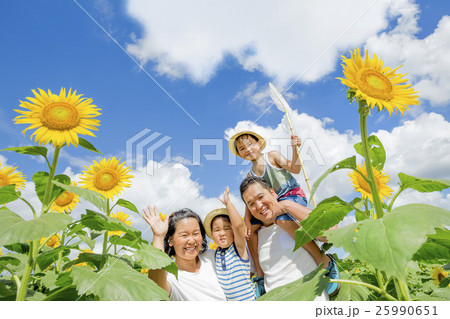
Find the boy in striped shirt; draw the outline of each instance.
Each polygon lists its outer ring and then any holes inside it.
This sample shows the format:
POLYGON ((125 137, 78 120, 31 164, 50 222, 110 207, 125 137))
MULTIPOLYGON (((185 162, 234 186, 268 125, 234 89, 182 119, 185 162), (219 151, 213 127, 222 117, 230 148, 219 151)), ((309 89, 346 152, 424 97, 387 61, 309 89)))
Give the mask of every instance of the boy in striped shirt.
POLYGON ((252 301, 256 299, 255 294, 255 287, 252 282, 250 276, 250 262, 246 243, 244 222, 229 198, 229 187, 226 188, 220 201, 227 207, 213 210, 205 217, 204 224, 206 233, 218 246, 215 253, 216 272, 219 283, 223 290, 228 300, 243 301, 252 301))

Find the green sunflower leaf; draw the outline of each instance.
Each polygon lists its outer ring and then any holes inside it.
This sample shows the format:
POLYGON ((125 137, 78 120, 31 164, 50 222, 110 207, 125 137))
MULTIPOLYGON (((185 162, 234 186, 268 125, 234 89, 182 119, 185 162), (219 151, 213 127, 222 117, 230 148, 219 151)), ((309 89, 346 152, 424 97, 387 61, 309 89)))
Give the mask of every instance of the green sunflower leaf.
POLYGON ((20 147, 14 147, 8 148, 1 150, 0 151, 13 151, 22 154, 33 155, 40 155, 44 157, 45 158, 47 158, 47 154, 48 150, 46 147, 38 146, 24 146, 20 147))
POLYGON ((2 265, 3 266, 7 266, 9 265, 18 266, 21 262, 20 260, 14 257, 10 256, 0 256, 0 269, 2 265))
POLYGON ((42 272, 43 271, 53 263, 58 260, 59 254, 61 251, 62 255, 62 256, 66 256, 70 254, 70 249, 74 247, 72 247, 61 246, 54 249, 52 249, 41 254, 37 257, 36 261, 40 268, 42 272))
MULTIPOLYGON (((48 172, 41 171, 34 174, 32 178, 35 184, 35 190, 38 197, 43 204, 44 202, 45 192, 49 174, 48 172)), ((64 192, 64 188, 58 186, 52 185, 51 191, 49 199, 49 203, 52 203, 60 195, 64 192)), ((60 185, 70 184, 70 178, 66 175, 62 174, 54 176, 53 184, 59 182, 60 185)))
POLYGON ((102 154, 102 153, 95 148, 91 143, 83 138, 79 137, 78 136, 79 140, 79 145, 83 147, 84 148, 97 153, 102 154))
MULTIPOLYGON (((368 136, 369 152, 371 158, 371 162, 372 166, 376 168, 379 172, 380 171, 384 168, 384 166, 386 159, 386 153, 384 148, 381 142, 375 135, 368 136)), ((354 144, 354 147, 357 153, 364 157, 362 144, 361 142, 354 144)))
MULTIPOLYGON (((65 266, 61 269, 66 270, 76 265, 84 262, 91 263, 98 269, 100 269, 102 265, 106 262, 107 257, 101 254, 100 254, 81 252, 76 259, 73 260, 63 265, 65 266)), ((77 267, 72 268, 73 269, 77 267)))
POLYGON ((344 219, 344 217, 355 208, 338 197, 335 196, 330 198, 326 199, 319 203, 317 207, 310 213, 308 217, 301 222, 301 227, 295 231, 295 242, 294 251, 301 247, 308 242, 321 235, 323 231, 328 229, 334 226, 344 219))
POLYGON ((356 156, 352 156, 337 163, 330 168, 321 175, 314 183, 311 192, 309 201, 311 201, 318 187, 324 178, 330 174, 338 170, 343 169, 351 169, 356 170, 356 156))
POLYGON ((173 274, 177 277, 178 273, 178 268, 173 260, 169 256, 159 249, 150 245, 141 245, 141 248, 134 253, 134 259, 142 265, 142 268, 147 268, 152 270, 155 269, 164 269, 169 272, 173 274))
POLYGON ((116 203, 116 205, 118 205, 122 207, 130 210, 134 212, 139 214, 139 212, 135 205, 129 201, 128 201, 124 199, 119 199, 116 203))
POLYGON ((62 184, 57 181, 53 181, 54 184, 70 192, 75 194, 88 201, 104 212, 106 212, 107 208, 106 207, 106 199, 103 195, 92 190, 74 186, 62 184))
POLYGON ((405 279, 407 265, 414 255, 427 240, 427 235, 435 234, 435 228, 440 227, 444 224, 450 224, 450 211, 441 208, 422 204, 413 204, 395 208, 393 211, 387 214, 382 218, 377 220, 369 219, 354 223, 346 227, 325 232, 325 237, 337 247, 343 247, 352 257, 368 263, 377 269, 385 271, 388 276, 394 276, 400 279, 405 279))
POLYGON ((327 288, 329 278, 325 276, 326 270, 320 267, 301 278, 284 286, 278 287, 268 292, 256 300, 260 301, 313 301, 316 297, 321 295, 323 291, 327 288))
POLYGON ((89 228, 96 231, 106 231, 104 230, 113 231, 122 231, 130 234, 137 238, 141 236, 141 232, 138 230, 126 224, 121 221, 116 219, 93 211, 86 209, 86 214, 81 217, 80 223, 89 228))
POLYGON ((87 294, 92 294, 105 301, 133 301, 168 300, 168 293, 157 285, 146 276, 137 271, 121 260, 116 259, 111 262, 109 261, 102 270, 97 273, 92 271, 90 268, 85 266, 72 268, 71 275, 74 283, 80 295, 87 294))
POLYGON ((7 208, 2 206, 0 209, 0 246, 18 243, 24 243, 28 240, 31 241, 46 237, 54 233, 56 233, 64 229, 72 222, 72 218, 68 215, 55 213, 47 213, 34 220, 26 221, 21 217, 7 208))
POLYGON ((16 192, 15 190, 15 186, 14 184, 12 185, 8 185, 0 187, 0 204, 6 204, 10 202, 14 201, 20 197, 20 192, 16 192))
POLYGON ((403 173, 399 173, 398 176, 400 180, 400 187, 403 189, 411 188, 422 193, 432 192, 437 191, 441 191, 450 187, 450 180, 437 179, 421 178, 416 177, 408 175, 403 173))
POLYGON ((431 263, 446 263, 450 262, 450 231, 446 229, 441 229, 436 229, 436 234, 428 235, 428 239, 416 253, 413 257, 414 260, 419 261, 425 261, 431 263))
POLYGON ((127 233, 121 237, 117 236, 110 236, 109 238, 109 242, 113 244, 118 245, 125 246, 137 249, 139 249, 142 241, 143 240, 139 237, 134 236, 130 234, 127 233))

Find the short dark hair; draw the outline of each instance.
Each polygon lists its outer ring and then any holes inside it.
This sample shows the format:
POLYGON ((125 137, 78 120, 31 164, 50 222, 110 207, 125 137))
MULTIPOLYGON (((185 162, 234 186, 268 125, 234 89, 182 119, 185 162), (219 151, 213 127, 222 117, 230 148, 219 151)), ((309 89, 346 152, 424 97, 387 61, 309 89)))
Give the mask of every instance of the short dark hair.
POLYGON ((214 217, 211 221, 211 233, 212 231, 212 226, 214 222, 217 218, 221 218, 225 220, 226 220, 231 223, 230 217, 228 215, 222 214, 220 215, 218 215, 214 217))
POLYGON ((247 190, 249 186, 256 183, 268 190, 272 189, 271 188, 270 186, 263 178, 255 176, 248 176, 241 182, 240 189, 241 198, 244 202, 245 204, 245 201, 243 197, 243 193, 247 190))
POLYGON ((259 141, 258 137, 255 136, 255 135, 247 133, 246 133, 244 134, 243 134, 239 136, 235 139, 234 144, 235 149, 239 154, 238 148, 237 150, 237 145, 236 145, 239 140, 244 137, 251 137, 257 141, 257 142, 259 141))
POLYGON ((164 238, 164 247, 165 253, 171 256, 175 256, 175 251, 173 247, 169 245, 169 240, 174 234, 176 230, 177 225, 180 220, 187 218, 193 218, 197 220, 199 225, 202 237, 202 248, 200 253, 203 253, 207 248, 207 241, 205 231, 203 224, 199 215, 194 212, 188 208, 184 208, 180 210, 173 213, 169 216, 169 221, 168 230, 164 238))

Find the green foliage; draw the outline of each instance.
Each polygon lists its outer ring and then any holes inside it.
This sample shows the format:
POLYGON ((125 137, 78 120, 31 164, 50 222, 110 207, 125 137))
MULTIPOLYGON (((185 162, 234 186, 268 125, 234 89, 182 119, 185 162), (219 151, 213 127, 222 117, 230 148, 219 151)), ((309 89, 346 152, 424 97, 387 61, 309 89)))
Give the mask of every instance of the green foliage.
POLYGON ((148 279, 145 275, 141 274, 122 261, 117 259, 108 259, 108 262, 102 270, 96 273, 87 267, 74 267, 70 273, 79 295, 90 294, 97 296, 102 300, 117 301, 121 300, 126 301, 133 301, 168 300, 168 295, 166 291, 156 285, 152 280, 148 279))
POLYGON ((135 205, 132 203, 128 201, 123 199, 119 199, 116 203, 116 205, 117 205, 130 210, 138 214, 139 214, 139 212, 135 205))
POLYGON ((410 188, 423 193, 438 191, 441 191, 450 187, 450 180, 442 180, 432 179, 420 178, 408 175, 403 173, 399 173, 398 176, 400 180, 400 188, 405 189, 410 188))
POLYGON ((61 183, 57 181, 53 181, 54 184, 68 191, 77 195, 91 203, 101 210, 102 212, 106 212, 107 211, 106 204, 106 198, 101 194, 94 191, 88 189, 82 188, 76 186, 72 186, 67 184, 61 184, 61 183))
POLYGON ((12 185, 8 185, 0 187, 0 204, 6 204, 10 202, 14 201, 20 197, 20 192, 16 192, 15 190, 15 186, 13 183, 12 185))
POLYGON ((395 209, 381 219, 374 220, 370 219, 359 222, 337 230, 325 232, 325 236, 338 247, 342 247, 354 257, 373 265, 377 269, 384 271, 390 276, 394 276, 400 279, 405 279, 405 271, 407 264, 412 258, 414 254, 427 241, 427 235, 435 233, 435 228, 450 223, 450 212, 441 208, 431 206, 422 204, 413 204, 402 206, 395 209))
POLYGON ((0 268, 3 266, 13 265, 15 266, 19 265, 21 261, 18 259, 14 257, 10 256, 0 256, 0 268))
MULTIPOLYGON (((386 153, 384 148, 381 142, 375 135, 372 135, 368 137, 369 150, 372 166, 379 170, 379 171, 383 169, 386 159, 386 153)), ((359 154, 364 157, 363 151, 363 147, 361 142, 354 144, 354 147, 358 154, 359 154)))
POLYGON ((450 231, 447 229, 443 229, 437 228, 435 234, 428 235, 428 239, 416 253, 413 257, 413 259, 419 261, 423 261, 435 263, 446 263, 450 262, 450 231))
POLYGON ((328 229, 339 223, 348 213, 354 209, 351 205, 337 197, 331 197, 319 203, 319 204, 309 215, 306 219, 301 222, 301 226, 295 233, 295 242, 294 251, 301 247, 308 242, 322 234, 323 231, 328 229))
POLYGON ((116 219, 87 209, 85 215, 82 215, 80 222, 83 225, 93 230, 100 231, 108 230, 109 231, 114 231, 116 230, 125 232, 135 236, 136 237, 141 237, 141 232, 134 228, 126 224, 121 221, 116 219))
POLYGON ((314 271, 295 281, 283 286, 274 289, 257 299, 259 301, 265 301, 269 300, 274 301, 313 301, 316 297, 321 295, 328 285, 329 278, 325 276, 326 270, 319 267, 314 271))
POLYGON ((154 269, 158 269, 163 268, 167 271, 173 274, 177 277, 178 273, 178 269, 175 262, 166 254, 159 249, 149 245, 141 245, 140 249, 139 249, 134 252, 134 256, 135 260, 139 262, 142 266, 142 268, 147 268, 151 270, 154 269))
POLYGON ((47 153, 48 151, 46 147, 38 146, 25 146, 21 147, 14 147, 8 148, 1 150, 0 151, 13 151, 22 154, 24 154, 36 156, 43 156, 46 160, 47 158, 47 153))
POLYGON ((39 267, 42 271, 58 260, 59 254, 61 252, 63 257, 69 255, 71 247, 70 247, 61 246, 54 249, 49 248, 46 252, 43 253, 38 256, 37 257, 36 261, 39 267))
MULTIPOLYGON (((36 193, 41 202, 44 203, 45 192, 49 176, 49 173, 41 171, 34 174, 32 178, 35 184, 36 193)), ((53 185, 52 186, 49 199, 49 203, 51 203, 60 195, 64 192, 63 188, 53 185)), ((61 174, 61 175, 54 176, 54 180, 58 181, 61 185, 66 184, 70 184, 70 178, 66 175, 61 174)))
POLYGON ((31 241, 39 239, 43 237, 47 237, 64 229, 71 223, 72 219, 71 217, 63 214, 53 213, 45 214, 34 220, 26 221, 21 217, 7 208, 2 206, 0 209, 0 245, 5 245, 17 243, 24 243, 28 240, 31 241))
POLYGON ((91 143, 83 138, 79 137, 78 136, 79 140, 79 145, 86 149, 91 150, 89 151, 95 152, 101 154, 103 154, 95 148, 91 143))

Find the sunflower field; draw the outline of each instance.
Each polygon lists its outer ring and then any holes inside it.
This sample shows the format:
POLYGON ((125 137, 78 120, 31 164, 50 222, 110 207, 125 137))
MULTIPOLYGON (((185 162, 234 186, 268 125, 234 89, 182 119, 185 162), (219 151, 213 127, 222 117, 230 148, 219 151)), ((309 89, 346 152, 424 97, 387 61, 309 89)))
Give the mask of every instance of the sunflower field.
MULTIPOLYGON (((20 103, 14 123, 28 125, 23 132, 34 130, 30 137, 39 145, 9 148, 2 150, 43 158, 45 167, 31 177, 38 197, 42 205, 37 209, 21 194, 27 178, 16 167, 0 165, 0 271, 0 300, 168 300, 167 293, 146 276, 149 269, 164 269, 177 276, 177 264, 163 252, 151 246, 132 225, 126 212, 113 210, 120 207, 139 214, 136 205, 118 196, 131 184, 131 169, 114 157, 97 159, 86 169, 77 183, 64 174, 55 175, 61 149, 80 146, 93 152, 100 153, 91 143, 78 135, 96 136, 92 133, 99 125, 100 108, 74 91, 62 89, 58 95, 40 90, 20 103), (22 201, 33 215, 33 219, 26 220, 6 206, 14 201, 22 201), (77 221, 70 214, 81 200, 91 203, 95 209, 87 209, 77 221), (103 244, 101 253, 93 253, 97 240, 103 244)), ((447 227, 450 223, 450 211, 421 203, 394 207, 395 200, 406 190, 410 189, 423 193, 441 191, 450 187, 450 181, 415 177, 404 173, 399 173, 400 187, 396 194, 386 185, 390 178, 383 170, 388 157, 381 141, 374 135, 367 135, 367 118, 375 112, 388 111, 389 115, 407 112, 408 106, 420 104, 416 92, 397 70, 382 66, 384 62, 375 55, 371 60, 367 51, 364 60, 357 48, 350 58, 343 57, 344 78, 339 79, 348 87, 347 98, 356 104, 360 117, 361 142, 354 145, 356 155, 338 162, 330 168, 314 183, 310 198, 329 174, 342 169, 349 170, 349 178, 359 195, 348 203, 336 196, 321 201, 297 231, 295 249, 323 234, 329 239, 323 248, 342 247, 349 256, 338 262, 341 278, 330 281, 341 283, 340 292, 332 299, 364 301, 377 300, 405 301, 416 300, 450 300, 450 233, 447 227), (356 222, 340 229, 328 230, 350 214, 354 214, 356 222), (363 164, 357 164, 357 156, 361 157, 363 164)), ((259 300, 312 300, 325 289, 330 280, 320 266, 316 271, 290 284, 272 290, 259 300)))

